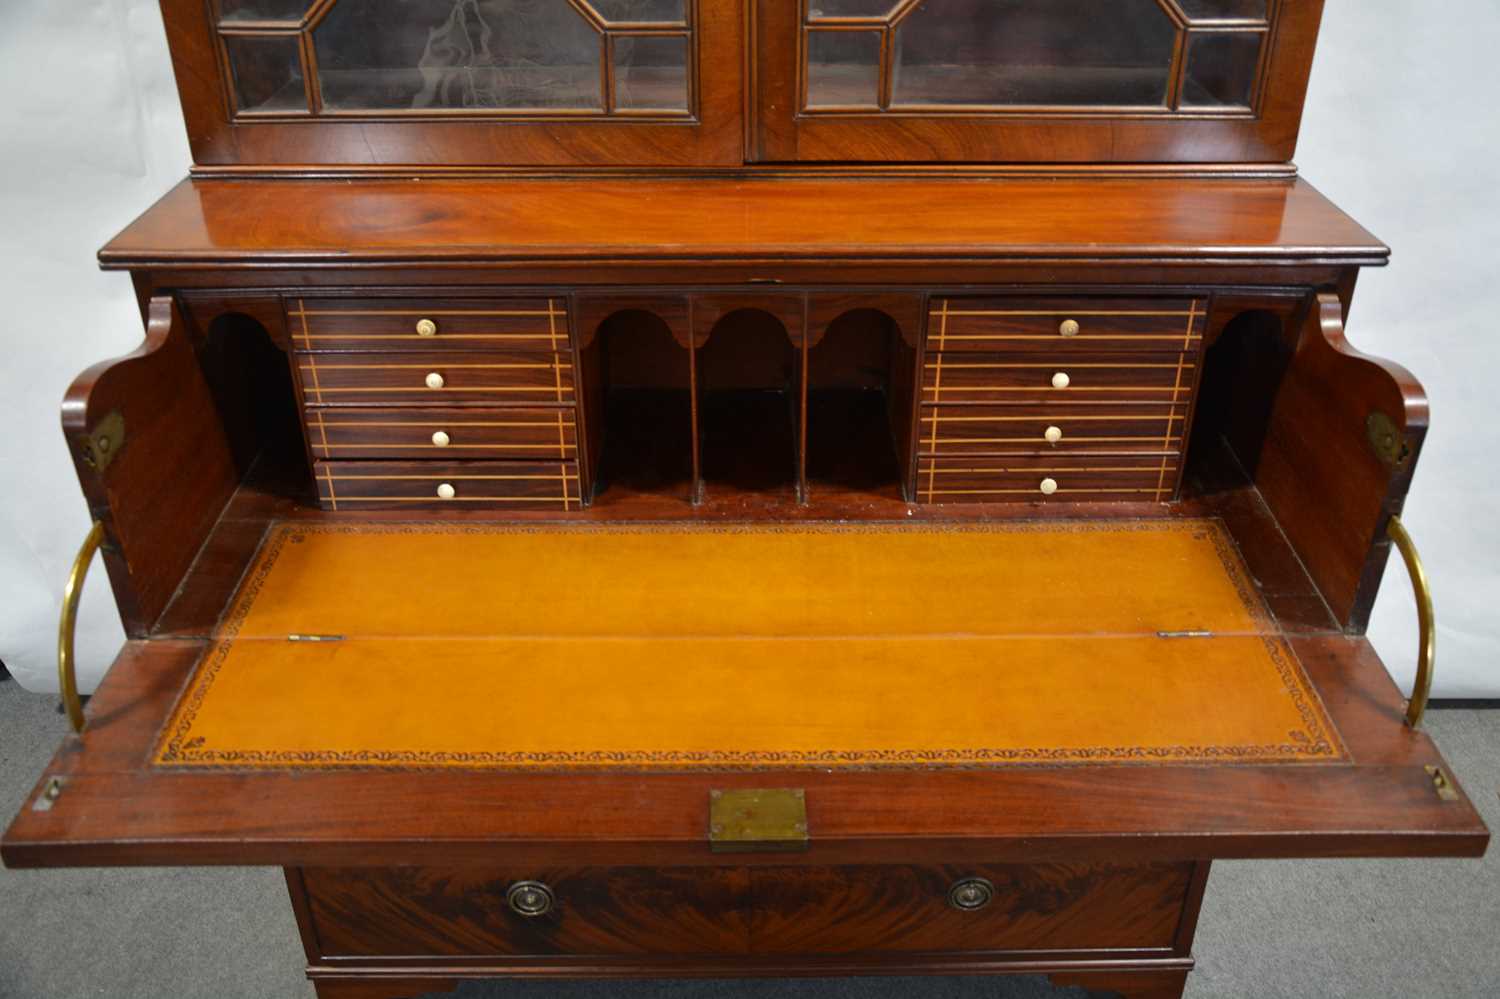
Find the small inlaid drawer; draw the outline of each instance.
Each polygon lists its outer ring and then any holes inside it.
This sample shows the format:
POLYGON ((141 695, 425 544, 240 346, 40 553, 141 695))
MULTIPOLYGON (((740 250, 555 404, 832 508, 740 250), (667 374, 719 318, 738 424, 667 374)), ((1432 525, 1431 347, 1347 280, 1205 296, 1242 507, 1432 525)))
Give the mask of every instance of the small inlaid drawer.
POLYGON ((575 412, 571 406, 523 408, 475 408, 427 409, 363 408, 309 408, 304 412, 313 456, 323 459, 407 458, 441 460, 492 458, 571 461, 577 457, 575 412))
POLYGON ((1046 350, 1067 352, 1132 349, 1159 351, 1193 351, 1200 343, 1206 320, 1206 300, 1187 298, 1142 299, 1138 298, 1064 299, 1050 298, 935 298, 931 301, 927 345, 929 352, 993 352, 1046 350))
POLYGON ((924 455, 976 455, 995 454, 1151 452, 1173 451, 1182 449, 1187 407, 1182 405, 1152 404, 1113 407, 1064 404, 1021 405, 923 406, 919 416, 918 452, 924 455))
POLYGON ((552 510, 571 511, 581 507, 578 467, 573 461, 529 462, 450 462, 318 461, 314 472, 320 501, 329 510, 404 509, 501 509, 509 511, 552 510))
POLYGON ((564 299, 290 299, 286 303, 293 344, 300 351, 396 350, 467 351, 495 349, 565 353, 569 348, 569 322, 564 299))
POLYGON ((1066 402, 1119 403, 1158 402, 1171 403, 1187 402, 1196 378, 1196 354, 1141 354, 1135 355, 1091 355, 1065 358, 1038 354, 996 354, 928 355, 923 371, 922 402, 930 404, 1066 402))
POLYGON ((419 353, 394 353, 296 354, 296 361, 305 404, 334 405, 357 403, 388 403, 410 405, 440 405, 457 402, 475 402, 499 405, 510 403, 574 403, 574 373, 569 355, 508 350, 500 351, 430 355, 419 353))
POLYGON ((1158 454, 1147 454, 972 456, 921 456, 918 460, 917 492, 919 500, 930 503, 1101 502, 1162 502, 1172 499, 1177 489, 1181 458, 1177 451, 1158 454))

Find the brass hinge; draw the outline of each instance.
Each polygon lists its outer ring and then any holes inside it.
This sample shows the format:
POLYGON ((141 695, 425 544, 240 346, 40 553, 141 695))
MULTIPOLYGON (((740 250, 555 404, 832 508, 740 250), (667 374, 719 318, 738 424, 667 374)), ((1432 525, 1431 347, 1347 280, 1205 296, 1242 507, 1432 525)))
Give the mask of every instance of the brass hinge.
POLYGON ((1168 639, 1205 638, 1213 638, 1215 634, 1211 631, 1203 630, 1187 630, 1183 631, 1159 631, 1157 634, 1159 638, 1168 639))
POLYGON ((1435 791, 1440 800, 1447 801, 1459 801, 1459 795, 1441 768, 1433 765, 1428 765, 1424 768, 1432 780, 1435 791))
POLYGON ((1409 456, 1410 450, 1403 435, 1392 418, 1383 412, 1376 410, 1368 415, 1366 423, 1368 441, 1373 451, 1382 462, 1388 466, 1393 467, 1400 465, 1409 456))
POLYGON ((46 784, 32 806, 33 811, 45 812, 51 810, 61 795, 65 781, 60 777, 53 777, 46 784))
POLYGON ((123 415, 116 409, 107 414, 88 430, 82 444, 82 461, 97 472, 102 473, 125 445, 125 426, 123 415))
POLYGON ((787 852, 807 850, 809 833, 804 790, 800 789, 751 789, 747 790, 710 790, 709 840, 713 852, 787 852))
POLYGON ((293 642, 318 643, 340 642, 344 640, 344 636, 337 634, 289 634, 286 641, 293 642))

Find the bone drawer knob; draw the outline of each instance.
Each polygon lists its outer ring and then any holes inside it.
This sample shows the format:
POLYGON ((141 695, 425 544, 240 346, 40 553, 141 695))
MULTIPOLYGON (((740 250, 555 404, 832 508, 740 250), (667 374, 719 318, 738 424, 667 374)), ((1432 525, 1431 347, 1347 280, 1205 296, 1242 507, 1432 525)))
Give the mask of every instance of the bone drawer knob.
POLYGON ((419 336, 426 337, 432 337, 436 335, 438 331, 437 325, 433 320, 424 318, 420 320, 416 323, 416 331, 419 336))
POLYGON ((1055 444, 1061 441, 1063 437, 1063 431, 1058 426, 1049 426, 1045 429, 1044 438, 1048 443, 1055 444))
POLYGON ((446 432, 438 431, 432 434, 431 440, 433 445, 437 447, 447 447, 451 442, 450 436, 446 432))
POLYGON ((1072 337, 1078 335, 1081 329, 1080 325, 1076 320, 1068 319, 1062 322, 1059 327, 1059 334, 1064 337, 1072 337))
POLYGON ((428 374, 425 379, 425 383, 428 388, 435 390, 442 389, 445 385, 445 378, 439 373, 433 372, 428 374))
POLYGON ((1057 492, 1059 487, 1057 481, 1049 477, 1042 480, 1039 486, 1040 492, 1044 495, 1051 496, 1057 492))
POLYGON ((1071 383, 1070 376, 1064 372, 1058 372, 1052 377, 1051 382, 1052 386, 1056 389, 1065 389, 1069 387, 1071 383))
POLYGON ((436 488, 436 493, 439 498, 445 500, 450 500, 456 497, 456 490, 450 483, 442 483, 436 488))

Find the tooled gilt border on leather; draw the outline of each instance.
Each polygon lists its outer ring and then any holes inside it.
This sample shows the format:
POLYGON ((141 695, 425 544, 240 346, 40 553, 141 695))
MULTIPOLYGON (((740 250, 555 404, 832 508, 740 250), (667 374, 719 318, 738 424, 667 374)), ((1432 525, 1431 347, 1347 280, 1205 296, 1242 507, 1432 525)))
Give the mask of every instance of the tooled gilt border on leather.
POLYGON ((310 533, 440 533, 457 534, 590 532, 667 533, 689 530, 728 533, 880 532, 893 530, 944 533, 1192 530, 1196 539, 1211 542, 1242 603, 1259 628, 1272 626, 1271 617, 1244 571, 1241 558, 1225 528, 1217 520, 1018 522, 1006 524, 733 524, 721 525, 631 524, 506 525, 437 523, 373 524, 273 524, 255 567, 226 617, 219 638, 193 676, 157 737, 154 763, 165 768, 218 769, 505 768, 529 771, 644 768, 664 772, 676 766, 694 771, 839 767, 843 769, 968 768, 1015 764, 1336 762, 1348 756, 1319 698, 1284 639, 1269 634, 1261 636, 1268 656, 1304 727, 1290 731, 1286 743, 1257 745, 1111 746, 925 750, 730 751, 592 751, 570 752, 302 750, 217 750, 205 747, 203 736, 192 737, 193 723, 254 603, 286 545, 310 533))

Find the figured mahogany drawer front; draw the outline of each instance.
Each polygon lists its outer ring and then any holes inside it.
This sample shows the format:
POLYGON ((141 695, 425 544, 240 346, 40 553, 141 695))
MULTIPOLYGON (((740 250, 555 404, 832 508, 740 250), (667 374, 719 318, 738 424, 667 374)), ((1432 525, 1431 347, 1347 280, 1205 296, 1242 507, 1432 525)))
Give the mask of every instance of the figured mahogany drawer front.
POLYGON ((573 369, 569 355, 508 350, 484 352, 457 352, 441 354, 356 352, 340 354, 302 353, 295 355, 305 403, 312 405, 332 405, 358 403, 384 403, 408 405, 441 405, 458 402, 475 402, 493 405, 512 403, 574 403, 573 369))
POLYGON ((1189 894, 1192 864, 1125 865, 1050 865, 492 869, 309 869, 302 872, 312 928, 326 958, 642 955, 803 955, 1171 948, 1189 894), (967 885, 961 900, 983 902, 971 910, 954 905, 955 888, 967 885))
POLYGON ((749 951, 748 873, 742 868, 704 868, 380 869, 308 869, 303 872, 311 918, 325 957, 445 957, 535 955, 540 956, 657 954, 745 954, 749 951), (514 885, 525 882, 541 883, 553 896, 549 910, 529 917, 513 910, 509 896, 514 885))
POLYGON ((925 404, 1022 403, 1051 402, 1123 404, 1128 403, 1187 403, 1196 379, 1196 355, 1182 354, 1087 355, 1062 358, 1040 354, 982 354, 936 355, 929 353, 923 369, 922 400, 925 404))
POLYGON ((1181 450, 1187 415, 1186 405, 1148 404, 1116 407, 1047 403, 1029 406, 922 406, 919 416, 919 453, 923 455, 969 455, 1073 453, 1156 452, 1181 450))
POLYGON ((1192 865, 1058 865, 1013 865, 762 868, 751 871, 755 900, 752 930, 752 949, 763 954, 845 954, 883 952, 1007 951, 1171 947, 1188 893, 1192 865), (959 909, 949 897, 957 886, 982 882, 963 898, 989 898, 974 910, 959 909))
POLYGON ((933 298, 930 304, 928 350, 939 352, 1045 351, 1069 355, 1086 351, 1132 349, 1160 351, 1194 351, 1202 337, 1206 314, 1206 300, 1196 299, 933 298))
POLYGON ((405 509, 433 509, 575 510, 580 507, 580 486, 577 464, 571 461, 525 462, 473 461, 469 462, 318 461, 314 472, 321 503, 330 510, 405 509))
POLYGON ((569 321, 563 299, 287 299, 287 311, 294 347, 300 351, 394 350, 465 351, 497 349, 565 353, 569 347, 569 321))
POLYGON ((1171 499, 1176 489, 1181 460, 1179 451, 1155 455, 1111 454, 1075 454, 996 456, 921 456, 918 460, 917 494, 921 501, 935 503, 1071 502, 1161 502, 1171 499))
POLYGON ((371 408, 310 408, 304 413, 312 452, 316 458, 400 458, 441 460, 494 458, 574 460, 577 456, 575 416, 572 406, 541 407, 418 409, 371 408))

